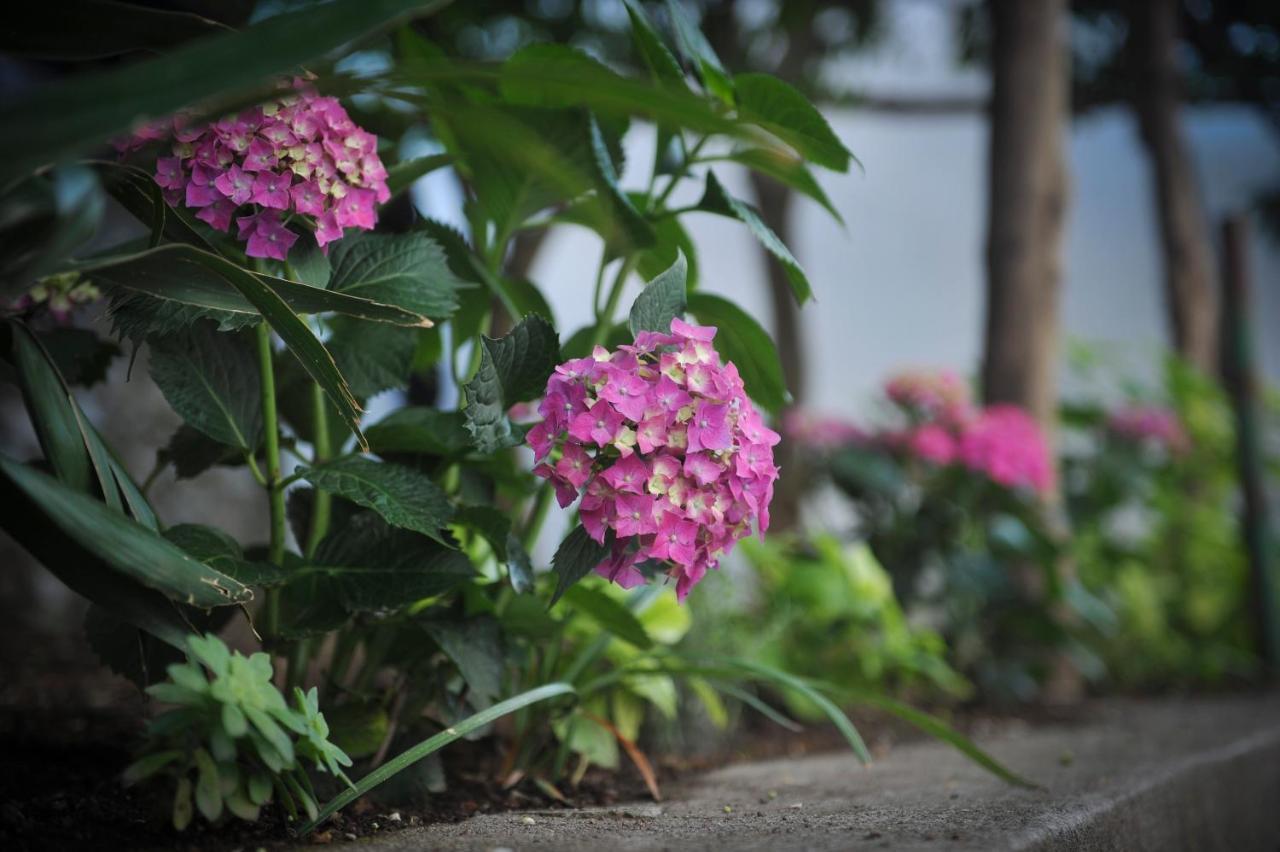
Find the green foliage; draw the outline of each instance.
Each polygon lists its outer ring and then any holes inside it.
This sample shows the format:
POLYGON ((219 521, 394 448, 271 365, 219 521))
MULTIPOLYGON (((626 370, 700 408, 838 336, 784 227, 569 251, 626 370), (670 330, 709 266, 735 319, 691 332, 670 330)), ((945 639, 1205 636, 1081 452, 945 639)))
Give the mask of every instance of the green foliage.
POLYGON ((642 331, 669 333, 672 319, 682 316, 686 310, 687 262, 682 254, 678 254, 672 266, 648 282, 633 304, 629 316, 629 327, 633 335, 637 335, 642 331))
POLYGON ((158 702, 173 706, 149 723, 145 753, 124 771, 125 784, 137 784, 161 775, 175 785, 172 822, 179 832, 187 828, 197 810, 208 822, 216 822, 226 812, 249 822, 257 819, 262 808, 276 798, 291 817, 297 817, 299 805, 310 818, 316 816, 319 806, 305 764, 347 781, 343 768, 352 766, 351 758, 329 740, 329 728, 320 709, 316 690, 295 689, 293 707, 273 685, 271 659, 263 652, 247 657, 228 649, 216 636, 208 635, 187 639, 187 661, 167 666, 168 679, 145 690, 158 702))
POLYGON ((151 339, 150 375, 169 403, 184 421, 214 441, 248 452, 256 451, 261 441, 260 383, 250 342, 244 336, 216 332, 208 322, 201 322, 184 333, 151 339))
POLYGON ((510 422, 506 412, 515 403, 533 398, 542 392, 549 377, 559 360, 559 346, 556 332, 549 322, 536 314, 530 314, 514 327, 508 335, 499 339, 481 338, 481 359, 479 369, 464 388, 467 402, 465 410, 466 427, 481 452, 490 452, 517 444, 524 434, 510 422))

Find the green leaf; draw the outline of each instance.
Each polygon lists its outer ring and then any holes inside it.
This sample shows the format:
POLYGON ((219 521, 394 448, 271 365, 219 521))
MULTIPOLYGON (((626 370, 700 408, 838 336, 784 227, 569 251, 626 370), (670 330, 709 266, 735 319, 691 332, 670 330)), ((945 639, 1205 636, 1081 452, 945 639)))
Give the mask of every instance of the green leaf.
POLYGON ((399 409, 368 428, 366 435, 372 452, 380 454, 401 453, 446 456, 456 456, 465 453, 472 445, 472 438, 465 426, 464 413, 456 411, 442 411, 428 407, 412 406, 399 409))
POLYGON ((705 89, 727 103, 733 103, 734 85, 714 50, 688 12, 682 0, 667 0, 667 9, 675 33, 677 45, 682 55, 694 65, 705 89))
POLYGON ((162 117, 199 102, 211 111, 230 105, 255 87, 262 89, 277 75, 292 73, 299 66, 326 55, 402 18, 432 14, 447 3, 443 0, 341 0, 319 6, 310 6, 270 17, 245 30, 198 39, 162 57, 69 77, 36 88, 31 94, 0 106, 0 126, 24 128, 22 133, 0 137, 0 185, 47 162, 66 159, 113 136, 126 133, 140 121, 162 117))
POLYGON ((473 694, 478 700, 477 707, 487 706, 500 694, 504 660, 497 621, 487 617, 455 621, 424 621, 418 622, 454 663, 473 694))
POLYGON ((374 513, 366 512, 356 516, 343 529, 336 529, 320 543, 312 564, 304 570, 332 581, 334 594, 348 611, 371 611, 397 608, 450 590, 474 576, 475 572, 465 555, 418 534, 389 526, 374 513))
POLYGON ((822 206, 843 226, 844 221, 815 177, 802 160, 780 151, 764 148, 744 148, 727 155, 726 159, 773 178, 817 202, 822 206))
POLYGON ((357 759, 371 756, 376 753, 385 739, 390 727, 390 720, 384 708, 376 701, 343 704, 325 712, 324 716, 331 728, 330 740, 351 757, 357 759))
POLYGON ((601 544, 592 539, 583 526, 579 525, 568 534, 562 541, 553 557, 552 568, 558 579, 557 586, 550 603, 554 605, 569 589, 585 577, 603 560, 611 554, 613 533, 606 534, 605 542, 601 544))
POLYGON ((565 590, 563 601, 594 621, 600 626, 617 637, 643 650, 653 647, 653 642, 636 616, 625 606, 613 598, 597 589, 582 585, 577 585, 565 590))
POLYGON ((522 437, 520 430, 511 423, 505 412, 515 403, 535 398, 544 392, 546 383, 559 361, 559 347, 556 333, 550 322, 532 313, 519 322, 508 335, 497 340, 482 336, 481 363, 476 374, 464 387, 467 404, 465 410, 466 426, 480 452, 488 453, 518 444, 522 437))
POLYGON ((95 483, 106 491, 115 486, 96 480, 81 430, 76 403, 36 336, 23 323, 9 322, 14 360, 27 410, 43 453, 59 480, 74 490, 87 493, 95 483))
POLYGON ((185 422, 179 426, 166 445, 157 451, 157 461, 161 464, 173 464, 178 479, 190 479, 219 464, 244 464, 243 453, 234 448, 214 441, 185 422))
POLYGON ((520 539, 513 534, 508 537, 506 550, 508 555, 507 564, 509 577, 513 590, 519 595, 529 594, 534 588, 534 571, 529 555, 520 539))
POLYGON ((431 172, 448 165, 452 162, 452 156, 448 154, 433 154, 399 162, 388 169, 387 186, 393 197, 408 189, 415 181, 431 172))
POLYGON ((425 474, 406 466, 355 456, 348 456, 299 470, 299 474, 316 487, 375 511, 392 525, 421 533, 451 547, 450 543, 440 531, 451 520, 453 508, 446 494, 425 474))
POLYGON ((227 533, 214 527, 197 524, 178 524, 162 531, 165 538, 179 547, 188 554, 214 569, 247 585, 267 588, 282 585, 288 576, 284 569, 266 562, 247 561, 239 544, 227 533))
POLYGON ((629 317, 629 327, 634 337, 642 331, 669 333, 672 319, 683 315, 686 307, 686 286, 687 264, 681 253, 672 266, 648 283, 632 305, 629 317))
POLYGON ((331 273, 329 291, 362 297, 372 302, 399 307, 420 316, 441 319, 451 316, 458 308, 457 293, 460 283, 450 270, 443 248, 425 233, 385 234, 358 232, 335 243, 330 252, 331 273))
POLYGON ((293 247, 289 254, 287 269, 292 271, 298 282, 314 287, 323 289, 328 287, 332 272, 329 258, 313 240, 303 239, 293 247))
POLYGON ((0 456, 0 473, 15 490, 37 507, 69 538, 120 573, 164 594, 173 600, 204 608, 248 601, 252 598, 252 591, 232 578, 214 570, 194 559, 158 535, 100 502, 70 489, 45 474, 0 456))
POLYGON ((114 0, 67 0, 58 4, 31 4, 0 30, 0 49, 9 54, 37 59, 70 60, 98 59, 143 50, 162 51, 177 43, 200 36, 227 31, 227 27, 216 21, 192 13, 161 10, 114 0))
POLYGON ((684 73, 675 57, 656 32, 643 9, 633 0, 627 0, 626 6, 631 26, 631 35, 634 48, 649 70, 655 82, 681 89, 685 88, 684 73))
POLYGON ((735 76, 733 81, 739 114, 743 119, 758 125, 793 147, 805 159, 830 169, 841 172, 847 171, 851 155, 819 111, 796 88, 769 74, 748 73, 735 76))
MULTIPOLYGON (((91 170, 81 165, 69 165, 56 168, 46 174, 29 178, 6 189, 0 197, 0 278, 0 296, 15 296, 32 286, 35 279, 56 271, 68 255, 91 238, 97 230, 106 206, 106 197, 97 178, 91 170)), ((26 134, 6 134, 6 142, 26 134)), ((0 179, 0 186, 6 186, 8 181, 0 179)))
MULTIPOLYGON (((619 175, 596 116, 588 115, 588 129, 594 173, 599 184, 599 192, 603 195, 629 246, 642 248, 652 246, 656 239, 653 227, 642 215, 619 185, 619 175)), ((616 245, 617 239, 608 241, 616 245)))
POLYGON ((580 755, 590 763, 609 769, 617 770, 619 763, 618 743, 613 733, 596 721, 582 713, 576 713, 570 717, 553 723, 553 729, 557 737, 573 752, 580 755))
POLYGON ((748 395, 770 412, 776 414, 786 405, 788 398, 782 366, 775 346, 771 338, 755 319, 732 302, 719 296, 701 292, 689 294, 688 309, 700 323, 717 327, 718 331, 714 343, 717 350, 725 360, 733 362, 739 369, 748 395))
POLYGON ((86 611, 84 625, 85 637, 98 660, 113 671, 129 679, 141 688, 145 688, 155 682, 164 678, 166 667, 183 659, 181 652, 149 634, 133 624, 118 618, 99 604, 91 604, 86 611))
POLYGON ((317 815, 299 829, 299 835, 305 837, 331 815, 370 791, 410 766, 447 745, 511 713, 535 703, 557 697, 574 693, 573 687, 564 683, 551 683, 523 693, 486 709, 453 725, 396 756, 349 788, 344 790, 323 806, 317 815))
POLYGON ((197 779, 195 791, 196 804, 202 815, 211 822, 215 821, 221 816, 223 804, 218 768, 212 758, 204 748, 198 748, 193 755, 197 769, 197 779))
POLYGON ((38 333, 39 340, 68 385, 90 387, 104 380, 113 360, 122 353, 120 347, 112 341, 102 339, 91 329, 60 326, 38 333))
POLYGON ((217 332, 208 322, 201 322, 184 334, 151 338, 150 372, 153 379, 169 403, 184 421, 213 440, 249 452, 255 451, 261 443, 262 430, 260 377, 251 343, 243 335, 217 332))
POLYGON ((416 329, 395 327, 343 317, 334 317, 328 323, 332 333, 326 343, 340 373, 346 380, 354 396, 359 399, 367 399, 388 389, 402 389, 407 386, 418 344, 418 334, 416 329))
POLYGON ((797 302, 802 304, 812 297, 812 290, 803 269, 787 247, 762 220, 756 210, 744 202, 728 194, 710 170, 706 174, 706 189, 697 209, 737 219, 744 223, 764 248, 782 264, 797 302))
POLYGON ((424 316, 400 307, 380 303, 361 297, 245 270, 224 258, 189 245, 167 244, 141 252, 101 257, 77 263, 74 267, 102 284, 172 303, 175 310, 181 308, 193 314, 186 324, 200 317, 231 315, 242 324, 255 321, 262 314, 257 293, 265 290, 297 314, 336 313, 361 319, 415 327, 429 327, 431 323, 424 316))
POLYGON ((699 279, 698 258, 697 248, 687 231, 676 216, 663 216, 655 224, 656 242, 652 248, 642 251, 638 255, 636 271, 645 280, 655 278, 674 264, 682 254, 687 264, 686 280, 686 291, 692 291, 697 288, 699 279))

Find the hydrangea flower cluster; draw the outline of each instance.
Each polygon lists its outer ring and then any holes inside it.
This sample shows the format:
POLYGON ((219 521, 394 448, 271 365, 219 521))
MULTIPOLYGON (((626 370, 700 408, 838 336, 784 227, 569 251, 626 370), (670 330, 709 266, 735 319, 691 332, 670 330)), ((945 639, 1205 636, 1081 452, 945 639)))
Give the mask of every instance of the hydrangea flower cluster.
POLYGON ((948 370, 914 370, 899 373, 891 377, 884 385, 884 392, 887 398, 914 418, 927 421, 958 422, 968 418, 972 413, 973 405, 968 385, 959 374, 948 370))
POLYGON ((611 352, 597 345, 591 357, 568 361, 555 369, 538 410, 543 418, 526 436, 536 455, 534 473, 553 482, 560 506, 567 507, 581 495, 579 514, 589 536, 603 545, 612 532, 612 550, 595 572, 628 589, 645 581, 638 566, 651 560, 667 564, 680 600, 753 527, 762 535, 770 523, 768 510, 778 473, 772 454, 780 436, 767 428, 747 397, 736 366, 722 362, 712 343, 717 330, 673 319, 670 334, 641 332, 634 341, 611 352))
POLYGON ((1173 455, 1179 455, 1190 449, 1190 439, 1177 413, 1167 408, 1154 405, 1130 405, 1113 411, 1108 417, 1107 428, 1114 436, 1134 443, 1158 447, 1173 455))
POLYGON ((869 437, 860 427, 834 416, 818 414, 791 407, 783 416, 783 432, 788 439, 818 450, 831 450, 842 446, 866 442, 869 437))
POLYGON ((67 324, 75 307, 97 301, 102 295, 98 287, 89 281, 82 279, 78 271, 49 276, 41 279, 27 291, 9 302, 9 309, 18 312, 30 311, 41 305, 45 306, 57 324, 67 324))
POLYGON ((1055 482, 1055 471, 1047 443, 1037 422, 1022 409, 1011 405, 994 405, 984 409, 976 416, 963 424, 958 435, 957 459, 971 470, 984 474, 993 481, 1008 488, 1025 488, 1044 493, 1052 490, 1055 482))
POLYGON ((388 200, 387 172, 377 153, 377 137, 356 125, 336 98, 320 96, 303 81, 295 81, 292 92, 263 104, 206 125, 190 125, 185 115, 147 126, 116 146, 123 154, 156 140, 172 140, 171 156, 158 158, 154 178, 170 205, 182 204, 197 211, 195 216, 219 231, 229 231, 234 218, 237 238, 246 242, 246 255, 284 261, 299 235, 287 225, 293 220, 306 223, 321 248, 342 237, 344 228, 372 229, 377 222, 376 205, 388 200))

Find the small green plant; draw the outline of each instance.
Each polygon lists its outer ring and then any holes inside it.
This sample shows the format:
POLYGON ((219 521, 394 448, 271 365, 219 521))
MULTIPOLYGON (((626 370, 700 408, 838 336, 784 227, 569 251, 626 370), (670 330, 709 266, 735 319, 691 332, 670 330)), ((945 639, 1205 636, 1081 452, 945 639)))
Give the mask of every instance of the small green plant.
POLYGON ((247 821, 257 820, 261 808, 275 799, 295 818, 300 807, 313 819, 318 813, 317 797, 305 764, 350 784, 342 768, 352 766, 351 758, 329 740, 329 727, 319 709, 317 691, 294 688, 294 706, 290 706, 272 681, 273 671, 269 656, 259 652, 248 657, 227 648, 217 636, 189 637, 187 661, 167 666, 168 680, 146 688, 152 698, 171 707, 148 725, 145 754, 124 771, 125 783, 136 784, 159 775, 174 781, 172 817, 175 828, 185 830, 197 811, 211 823, 228 813, 247 821))

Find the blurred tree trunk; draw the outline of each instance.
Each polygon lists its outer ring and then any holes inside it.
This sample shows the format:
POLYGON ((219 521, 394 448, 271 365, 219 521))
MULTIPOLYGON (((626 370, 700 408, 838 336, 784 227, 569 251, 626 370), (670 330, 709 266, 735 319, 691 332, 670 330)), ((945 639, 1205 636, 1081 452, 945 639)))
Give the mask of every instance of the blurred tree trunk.
MULTIPOLYGON (((784 267, 761 246, 758 251, 766 270, 774 323, 774 335, 787 387, 793 398, 793 405, 800 406, 804 397, 805 361, 801 337, 801 318, 784 267)), ((788 247, 793 245, 790 218, 794 193, 782 183, 753 171, 750 175, 754 197, 763 221, 788 247)), ((798 519, 800 498, 804 490, 806 477, 798 475, 780 477, 771 507, 771 525, 780 530, 792 528, 798 519)), ((794 442, 786 440, 779 445, 777 463, 781 469, 799 474, 799 459, 794 442)))
MULTIPOLYGON (((1067 178, 1064 151, 1069 101, 1069 62, 1066 0, 991 0, 988 5, 992 27, 988 229, 986 251, 988 279, 982 386, 986 403, 1013 403, 1033 414, 1052 444, 1057 403, 1057 366, 1060 334, 1059 325, 1060 258, 1067 193, 1067 178)), ((1049 671, 1041 694, 1048 703, 1066 703, 1080 699, 1083 686, 1078 672, 1061 650, 1048 650, 1046 661, 1049 671)), ((1044 602, 1046 593, 1044 571, 1025 564, 1016 571, 1016 578, 1030 602, 1044 602)), ((1064 535, 1057 494, 1046 499, 1045 518, 1058 536, 1064 535)), ((1069 623, 1070 614, 1060 605, 1049 614, 1061 624, 1069 623)), ((1071 565, 1061 562, 1055 566, 1060 576, 1071 572, 1071 565)))
POLYGON ((1195 171, 1180 125, 1179 84, 1175 55, 1180 8, 1179 0, 1132 0, 1131 26, 1132 106, 1150 162, 1163 257, 1166 300, 1175 351, 1208 375, 1215 375, 1218 358, 1218 309, 1211 235, 1196 180, 1195 171))

